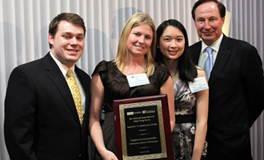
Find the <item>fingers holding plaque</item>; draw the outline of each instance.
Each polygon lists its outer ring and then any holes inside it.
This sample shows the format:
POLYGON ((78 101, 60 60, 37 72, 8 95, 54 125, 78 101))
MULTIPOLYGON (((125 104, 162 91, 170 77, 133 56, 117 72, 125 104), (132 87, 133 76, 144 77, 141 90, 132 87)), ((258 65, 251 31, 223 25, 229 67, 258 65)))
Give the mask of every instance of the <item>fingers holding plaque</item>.
POLYGON ((117 155, 119 159, 127 160, 138 159, 173 159, 173 154, 170 127, 167 97, 166 95, 157 95, 155 96, 150 96, 117 100, 114 101, 115 132, 116 142, 117 155))

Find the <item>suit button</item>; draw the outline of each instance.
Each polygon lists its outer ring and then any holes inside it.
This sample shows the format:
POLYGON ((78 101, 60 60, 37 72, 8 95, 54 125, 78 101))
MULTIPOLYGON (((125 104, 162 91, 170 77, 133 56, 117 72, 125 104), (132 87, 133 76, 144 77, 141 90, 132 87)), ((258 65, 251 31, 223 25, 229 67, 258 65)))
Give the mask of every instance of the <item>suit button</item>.
POLYGON ((79 155, 80 159, 82 156, 80 153, 79 155))

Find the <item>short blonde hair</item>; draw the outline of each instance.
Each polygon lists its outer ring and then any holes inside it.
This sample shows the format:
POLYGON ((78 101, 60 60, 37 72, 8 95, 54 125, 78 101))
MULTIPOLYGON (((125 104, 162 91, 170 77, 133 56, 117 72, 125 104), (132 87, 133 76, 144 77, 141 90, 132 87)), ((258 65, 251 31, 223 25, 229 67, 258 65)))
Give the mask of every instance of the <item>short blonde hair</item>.
POLYGON ((154 21, 152 19, 147 13, 136 13, 130 17, 127 21, 120 35, 117 54, 115 61, 116 64, 119 70, 122 71, 124 67, 126 62, 127 62, 128 52, 126 43, 131 30, 135 27, 140 25, 141 24, 148 24, 151 28, 153 32, 153 38, 151 46, 149 52, 145 55, 146 63, 147 66, 144 72, 146 72, 148 77, 152 75, 154 72, 155 68, 154 63, 154 59, 156 51, 156 34, 154 21))

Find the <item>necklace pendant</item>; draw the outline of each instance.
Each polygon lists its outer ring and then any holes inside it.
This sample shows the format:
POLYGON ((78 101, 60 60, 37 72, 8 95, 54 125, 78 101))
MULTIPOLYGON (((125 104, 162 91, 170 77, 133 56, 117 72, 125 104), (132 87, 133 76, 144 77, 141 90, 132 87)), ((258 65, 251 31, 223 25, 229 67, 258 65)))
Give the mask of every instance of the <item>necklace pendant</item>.
POLYGON ((178 71, 177 69, 175 72, 176 73, 169 75, 172 77, 176 75, 178 71))

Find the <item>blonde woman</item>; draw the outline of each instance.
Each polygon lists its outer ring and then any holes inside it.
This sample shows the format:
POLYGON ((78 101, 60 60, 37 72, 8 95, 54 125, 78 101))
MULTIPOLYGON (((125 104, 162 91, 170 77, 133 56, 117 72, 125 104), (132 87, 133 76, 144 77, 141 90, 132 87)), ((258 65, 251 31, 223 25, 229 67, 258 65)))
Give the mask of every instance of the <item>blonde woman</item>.
POLYGON ((171 119, 170 120, 171 128, 173 129, 175 124, 173 90, 173 82, 165 65, 157 65, 154 61, 153 57, 155 56, 156 40, 155 26, 151 17, 145 13, 136 13, 129 18, 124 27, 121 33, 118 47, 117 58, 113 61, 101 61, 96 67, 92 75, 91 88, 92 99, 91 100, 90 119, 90 123, 89 127, 91 136, 95 144, 97 150, 95 154, 95 159, 116 160, 114 125, 113 114, 113 100, 134 97, 163 94, 167 94, 168 98, 170 115, 171 119), (150 83, 148 84, 131 87, 129 86, 127 76, 130 75, 140 74, 142 73, 146 73, 146 78, 148 78, 150 83), (100 117, 102 109, 104 105, 105 115, 105 119, 101 128, 100 121, 100 117))

